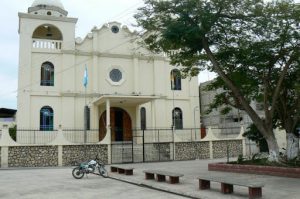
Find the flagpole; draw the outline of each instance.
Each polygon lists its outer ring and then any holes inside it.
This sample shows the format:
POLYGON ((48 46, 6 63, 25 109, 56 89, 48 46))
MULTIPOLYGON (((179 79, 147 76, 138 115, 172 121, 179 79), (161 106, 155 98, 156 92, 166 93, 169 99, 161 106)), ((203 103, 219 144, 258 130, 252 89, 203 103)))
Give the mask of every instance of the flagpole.
POLYGON ((85 65, 84 77, 83 84, 85 88, 84 97, 84 144, 88 143, 87 142, 87 116, 88 118, 87 113, 87 101, 86 97, 87 93, 87 87, 88 79, 87 68, 85 65))
POLYGON ((87 143, 87 106, 86 97, 87 89, 85 86, 85 92, 84 97, 85 101, 84 112, 84 143, 87 143))

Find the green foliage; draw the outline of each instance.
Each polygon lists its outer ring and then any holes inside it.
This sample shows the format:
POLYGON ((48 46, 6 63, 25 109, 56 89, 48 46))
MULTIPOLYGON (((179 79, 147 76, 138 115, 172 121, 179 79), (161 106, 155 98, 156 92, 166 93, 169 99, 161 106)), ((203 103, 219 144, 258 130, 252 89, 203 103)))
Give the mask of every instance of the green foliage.
POLYGON ((16 140, 17 126, 15 125, 11 128, 9 128, 9 133, 11 138, 15 141, 16 141, 16 140))
POLYGON ((239 154, 237 159, 237 163, 239 164, 243 164, 242 163, 245 159, 242 154, 239 154))
POLYGON ((243 134, 244 137, 246 137, 251 140, 256 142, 259 146, 260 150, 260 152, 269 152, 268 146, 266 141, 263 136, 254 124, 251 124, 246 130, 243 134))
POLYGON ((245 158, 241 155, 239 155, 237 161, 235 162, 231 162, 231 164, 251 165, 269 166, 288 167, 294 167, 299 168, 300 166, 300 160, 299 158, 295 158, 291 160, 282 159, 278 162, 272 162, 268 161, 268 158, 261 158, 261 154, 259 152, 258 154, 254 154, 250 159, 245 158))
POLYGON ((300 120, 300 96, 299 88, 300 76, 299 72, 300 38, 299 24, 300 20, 300 7, 291 0, 276 0, 272 1, 256 0, 170 0, 166 1, 150 0, 145 0, 145 4, 135 16, 139 26, 144 29, 143 39, 147 47, 154 52, 165 52, 176 51, 177 53, 170 56, 172 64, 176 66, 184 66, 183 72, 184 76, 195 75, 205 69, 215 72, 219 75, 210 87, 212 89, 219 89, 223 91, 217 95, 209 110, 224 106, 222 111, 225 115, 233 107, 246 111, 262 134, 266 137, 273 136, 272 128, 274 124, 282 127, 289 132, 293 132, 300 120), (265 120, 261 119, 249 104, 252 100, 263 103, 265 120))

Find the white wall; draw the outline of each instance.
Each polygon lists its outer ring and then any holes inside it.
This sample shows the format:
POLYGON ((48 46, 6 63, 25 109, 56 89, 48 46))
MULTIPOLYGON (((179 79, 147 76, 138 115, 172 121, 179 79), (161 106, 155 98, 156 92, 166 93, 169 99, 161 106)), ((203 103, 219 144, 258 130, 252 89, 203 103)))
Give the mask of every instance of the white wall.
MULTIPOLYGON (((20 14, 20 58, 18 104, 18 126, 24 128, 39 128, 40 109, 44 106, 51 106, 54 111, 54 129, 60 125, 64 128, 83 128, 83 113, 85 89, 82 82, 85 66, 87 66, 89 79, 86 91, 87 97, 87 104, 93 108, 91 121, 94 128, 98 128, 98 121, 104 105, 93 107, 93 102, 101 95, 137 95, 155 96, 159 98, 151 102, 133 107, 119 107, 124 109, 130 114, 133 127, 140 127, 139 108, 145 106, 147 113, 147 127, 155 128, 172 127, 172 109, 179 106, 183 113, 183 128, 190 128, 195 126, 194 119, 194 110, 199 104, 197 78, 187 79, 182 79, 182 91, 171 91, 170 74, 175 67, 169 65, 168 60, 162 56, 152 55, 143 48, 138 48, 137 37, 119 24, 114 22, 100 29, 93 29, 81 43, 75 42, 75 19, 66 19, 51 21, 48 17, 39 19, 26 14, 20 14), (32 49, 32 34, 35 28, 42 24, 51 23, 60 29, 63 35, 63 50, 32 49), (55 67, 55 81, 54 86, 40 86, 41 70, 41 64, 47 61, 53 63, 55 67), (119 69, 122 73, 124 81, 118 85, 112 84, 108 74, 114 68, 119 69), (110 26, 118 25, 121 31, 116 34, 111 32, 110 26)), ((199 126, 199 117, 196 117, 197 128, 199 126)))

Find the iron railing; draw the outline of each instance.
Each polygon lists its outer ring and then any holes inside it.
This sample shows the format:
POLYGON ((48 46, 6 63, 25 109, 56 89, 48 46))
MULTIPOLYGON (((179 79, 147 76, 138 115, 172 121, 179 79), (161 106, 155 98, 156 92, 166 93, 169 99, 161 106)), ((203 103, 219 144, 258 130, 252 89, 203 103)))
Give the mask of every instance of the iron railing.
POLYGON ((17 143, 24 144, 47 144, 51 142, 56 138, 58 131, 56 130, 51 130, 47 131, 43 130, 35 130, 21 129, 17 129, 16 138, 17 143))
POLYGON ((74 143, 96 143, 100 142, 99 137, 99 131, 98 129, 86 130, 86 139, 85 136, 85 130, 83 129, 65 129, 63 130, 62 130, 64 138, 68 141, 74 143))

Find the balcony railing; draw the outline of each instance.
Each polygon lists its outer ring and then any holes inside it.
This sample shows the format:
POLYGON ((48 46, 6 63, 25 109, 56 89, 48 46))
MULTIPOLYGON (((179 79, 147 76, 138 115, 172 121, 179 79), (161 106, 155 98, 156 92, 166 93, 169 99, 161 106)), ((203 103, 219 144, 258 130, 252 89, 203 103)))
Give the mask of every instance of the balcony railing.
POLYGON ((62 48, 62 41, 58 40, 51 40, 37 39, 33 39, 33 49, 39 49, 56 50, 61 50, 62 48))

